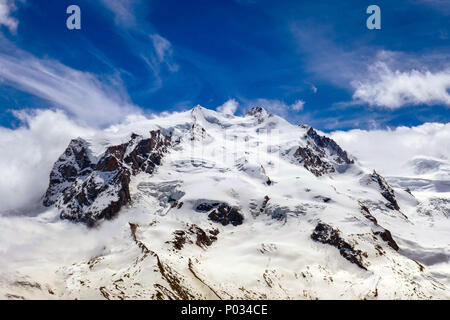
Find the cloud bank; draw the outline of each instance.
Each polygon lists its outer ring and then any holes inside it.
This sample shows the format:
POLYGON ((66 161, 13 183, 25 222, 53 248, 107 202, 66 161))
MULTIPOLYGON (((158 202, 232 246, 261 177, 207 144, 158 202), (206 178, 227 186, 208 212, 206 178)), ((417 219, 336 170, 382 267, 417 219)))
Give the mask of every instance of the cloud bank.
POLYGON ((65 149, 72 138, 80 136, 88 137, 95 131, 87 127, 78 125, 60 111, 47 110, 30 113, 21 112, 15 114, 23 121, 23 125, 16 129, 7 129, 0 126, 0 170, 2 177, 0 184, 0 215, 6 213, 33 207, 38 204, 48 185, 49 174, 54 163, 65 149))
POLYGON ((450 123, 445 124, 439 123, 426 123, 422 125, 414 127, 398 127, 392 130, 372 130, 370 131, 357 129, 348 131, 336 131, 331 134, 332 138, 336 140, 343 148, 358 158, 365 167, 379 170, 382 174, 393 175, 407 174, 411 173, 407 163, 416 157, 427 157, 446 161, 450 161, 450 148, 448 148, 450 137, 450 123))
POLYGON ((230 99, 227 101, 222 105, 217 108, 217 111, 225 114, 234 115, 239 105, 239 103, 234 99, 230 99))
POLYGON ((378 62, 369 68, 369 76, 367 80, 357 81, 351 82, 355 89, 353 99, 357 101, 369 104, 370 106, 383 107, 391 109, 396 109, 404 106, 413 105, 441 105, 450 106, 450 69, 445 70, 433 73, 429 71, 412 70, 403 72, 397 70, 393 71, 385 62, 378 62))

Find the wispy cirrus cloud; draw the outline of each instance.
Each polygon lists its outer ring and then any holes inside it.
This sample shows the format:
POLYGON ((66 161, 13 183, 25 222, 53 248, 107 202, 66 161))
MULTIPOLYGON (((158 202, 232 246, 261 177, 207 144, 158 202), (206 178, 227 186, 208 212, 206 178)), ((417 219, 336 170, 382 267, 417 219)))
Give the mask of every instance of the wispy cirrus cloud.
POLYGON ((132 26, 136 23, 135 6, 138 1, 134 0, 101 0, 104 6, 108 9, 114 14, 117 25, 118 24, 126 25, 127 27, 132 26))
POLYGON ((150 35, 150 37, 152 41, 159 61, 161 61, 161 62, 165 60, 166 56, 171 54, 171 46, 170 42, 166 39, 157 34, 152 34, 154 35, 150 35))
POLYGON ((360 70, 364 68, 373 51, 365 46, 361 46, 356 49, 349 49, 340 45, 332 39, 336 32, 331 26, 325 25, 310 25, 307 23, 301 23, 295 22, 289 27, 299 49, 305 57, 307 62, 304 67, 307 72, 311 74, 316 78, 327 81, 336 86, 348 89, 350 86, 350 82, 356 78, 361 74, 360 70))
POLYGON ((8 28, 11 33, 16 33, 19 21, 11 15, 17 8, 14 0, 0 0, 0 26, 4 26, 8 28))
POLYGON ((117 27, 116 31, 128 44, 129 48, 132 48, 137 57, 143 60, 151 74, 153 85, 148 91, 156 91, 162 87, 163 79, 163 71, 167 70, 171 73, 178 71, 179 66, 175 61, 173 57, 173 47, 171 42, 160 34, 156 33, 152 25, 147 22, 142 13, 149 11, 148 2, 136 0, 101 0, 101 4, 107 9, 113 13, 117 27))
POLYGON ((166 63, 169 69, 169 70, 174 72, 178 70, 178 65, 172 62, 173 58, 172 57, 173 52, 172 45, 168 40, 161 36, 157 34, 152 34, 154 35, 150 35, 157 58, 157 59, 160 63, 166 63))
POLYGON ((140 109, 133 105, 119 77, 113 75, 100 77, 90 73, 73 69, 54 60, 40 59, 17 49, 14 55, 0 54, 0 79, 6 84, 46 100, 50 102, 53 106, 64 110, 79 120, 90 125, 103 126, 119 121, 131 113, 139 113, 140 109))

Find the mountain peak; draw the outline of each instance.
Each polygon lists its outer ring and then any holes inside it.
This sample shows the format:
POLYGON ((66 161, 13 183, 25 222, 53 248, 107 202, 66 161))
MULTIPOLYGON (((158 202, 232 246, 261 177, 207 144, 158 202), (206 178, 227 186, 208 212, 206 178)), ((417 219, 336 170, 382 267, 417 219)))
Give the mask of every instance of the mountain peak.
POLYGON ((204 111, 205 110, 207 109, 202 106, 198 104, 199 105, 197 105, 193 108, 191 109, 191 113, 195 113, 204 111))
POLYGON ((269 114, 264 108, 259 106, 254 106, 256 107, 252 107, 245 115, 246 116, 259 116, 259 117, 268 115, 269 114))

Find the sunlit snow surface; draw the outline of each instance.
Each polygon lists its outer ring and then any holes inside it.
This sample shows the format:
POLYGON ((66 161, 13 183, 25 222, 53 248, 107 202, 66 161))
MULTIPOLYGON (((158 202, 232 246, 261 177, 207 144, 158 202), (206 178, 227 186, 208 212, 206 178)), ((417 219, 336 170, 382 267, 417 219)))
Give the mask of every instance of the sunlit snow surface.
POLYGON ((280 118, 264 113, 243 117, 228 116, 199 107, 191 111, 152 119, 140 119, 116 126, 87 137, 93 157, 97 157, 109 146, 127 142, 133 132, 148 137, 151 130, 159 129, 179 142, 173 146, 153 175, 141 173, 131 179, 132 205, 122 209, 116 219, 102 222, 98 228, 90 229, 83 225, 61 220, 56 209, 39 209, 40 213, 23 216, 0 216, 0 298, 9 299, 156 299, 160 298, 245 299, 450 299, 450 208, 449 165, 434 159, 421 158, 411 159, 409 175, 386 177, 393 188, 402 212, 386 208, 386 201, 377 188, 364 182, 374 168, 364 168, 358 162, 342 171, 317 177, 303 167, 293 156, 293 151, 300 146, 306 146, 305 137, 307 127, 295 126, 280 118), (345 240, 367 256, 363 258, 367 271, 343 258, 335 247, 313 241, 310 236, 319 221, 338 229, 345 240), (225 203, 238 208, 244 216, 244 224, 223 226, 208 219, 208 214, 195 209, 199 203, 210 201, 225 203), (189 230, 194 224, 205 231, 218 229, 217 240, 209 246, 196 244, 196 236, 187 232, 187 241, 179 251, 173 244, 176 230, 189 230), (371 232, 377 228, 361 212, 361 204, 368 207, 380 226, 389 230, 400 248, 398 253, 371 232), (167 200, 171 196, 184 204, 180 208, 172 207, 167 200), (268 186, 267 177, 273 182, 268 186), (270 200, 264 204, 266 195, 270 200))

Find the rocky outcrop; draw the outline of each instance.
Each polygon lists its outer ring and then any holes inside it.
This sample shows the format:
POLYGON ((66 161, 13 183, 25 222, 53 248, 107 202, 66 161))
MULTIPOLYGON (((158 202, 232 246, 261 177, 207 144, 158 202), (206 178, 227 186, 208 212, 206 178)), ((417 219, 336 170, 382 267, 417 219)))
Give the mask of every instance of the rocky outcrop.
POLYGON ((375 235, 379 235, 390 247, 396 251, 400 250, 399 249, 399 247, 393 238, 390 231, 386 229, 382 228, 385 230, 374 232, 375 235))
POLYGON ((238 170, 243 172, 253 178, 256 178, 260 180, 266 185, 270 186, 274 183, 267 174, 265 169, 263 165, 258 165, 257 163, 253 163, 249 161, 246 157, 241 157, 235 161, 235 165, 238 170))
POLYGON ((311 126, 306 134, 309 140, 313 142, 316 147, 321 148, 327 151, 330 156, 332 156, 333 160, 340 164, 346 163, 344 164, 352 164, 355 162, 349 158, 347 152, 342 149, 335 141, 325 136, 320 136, 311 126))
POLYGON ((365 217, 367 219, 371 221, 377 228, 381 229, 381 231, 373 231, 374 234, 381 237, 381 239, 387 243, 390 247, 396 251, 398 251, 399 247, 393 238, 390 231, 386 229, 379 225, 377 219, 372 215, 370 211, 366 206, 361 203, 360 202, 361 211, 365 217))
POLYGON ((84 177, 90 174, 94 170, 94 165, 89 156, 89 144, 84 140, 80 138, 71 141, 66 149, 56 162, 50 174, 50 179, 49 186, 44 197, 43 205, 50 206, 55 203, 59 195, 63 192, 80 177, 84 177))
POLYGON ((306 143, 306 147, 301 146, 297 148, 293 156, 300 163, 309 171, 318 177, 328 173, 332 173, 336 171, 338 167, 353 164, 355 161, 349 158, 347 152, 342 149, 335 141, 325 136, 320 135, 312 128, 310 127, 305 135, 306 143))
POLYGON ((213 242, 217 241, 217 236, 219 233, 219 229, 204 230, 197 225, 193 224, 186 230, 176 230, 173 234, 174 238, 171 242, 176 250, 181 250, 187 244, 191 244, 195 243, 198 247, 205 248, 211 246, 213 242))
POLYGON ((196 210, 202 212, 209 212, 208 216, 210 220, 220 223, 224 226, 231 224, 234 226, 242 225, 244 218, 237 208, 232 207, 225 203, 221 203, 215 202, 211 203, 205 202, 200 204, 196 208, 196 210))
POLYGON ((105 218, 109 219, 115 216, 123 206, 127 205, 131 200, 129 185, 132 176, 142 172, 152 174, 155 168, 160 165, 163 156, 170 144, 170 138, 165 136, 159 131, 150 131, 150 138, 145 139, 141 136, 133 134, 128 142, 120 145, 108 147, 98 161, 89 156, 89 147, 87 142, 81 139, 72 140, 65 152, 55 164, 51 173, 49 186, 44 198, 43 205, 48 206, 55 205, 60 211, 61 218, 86 223, 91 226, 97 221, 105 218))
POLYGON ((393 210, 400 210, 400 208, 395 197, 395 195, 394 191, 384 178, 380 175, 374 170, 372 174, 370 175, 370 179, 369 183, 371 182, 375 182, 379 187, 381 195, 387 200, 390 202, 385 206, 393 210))
POLYGON ((323 223, 318 223, 313 232, 311 236, 313 240, 324 244, 328 244, 336 247, 339 251, 342 257, 351 262, 357 265, 362 269, 367 270, 362 261, 363 252, 359 250, 354 249, 350 244, 341 238, 339 230, 333 229, 330 225, 323 223))
POLYGON ((266 118, 270 116, 264 108, 260 107, 252 107, 245 115, 245 117, 252 117, 256 119, 256 123, 260 124, 263 123, 266 118))
POLYGON ((360 202, 361 211, 365 218, 369 220, 374 224, 377 226, 378 226, 378 223, 376 218, 371 214, 370 210, 366 206, 361 203, 360 202))

